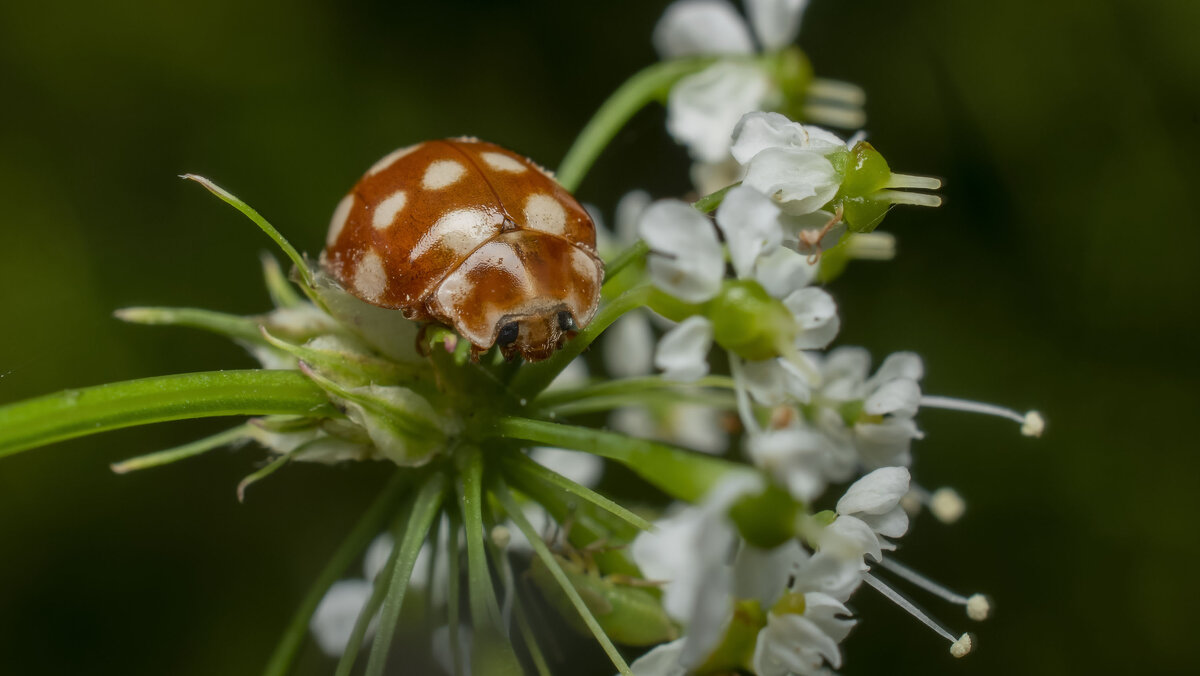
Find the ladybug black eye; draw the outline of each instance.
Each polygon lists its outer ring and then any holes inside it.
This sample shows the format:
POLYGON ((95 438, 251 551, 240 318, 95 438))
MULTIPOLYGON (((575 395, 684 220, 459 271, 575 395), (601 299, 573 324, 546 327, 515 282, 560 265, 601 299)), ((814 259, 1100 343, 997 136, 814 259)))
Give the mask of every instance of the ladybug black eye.
POLYGON ((566 311, 562 311, 558 313, 557 318, 558 325, 561 331, 568 332, 576 329, 575 321, 570 312, 566 311))
POLYGON ((517 322, 511 322, 501 327, 496 340, 497 344, 504 346, 510 345, 518 339, 519 331, 519 326, 517 322))

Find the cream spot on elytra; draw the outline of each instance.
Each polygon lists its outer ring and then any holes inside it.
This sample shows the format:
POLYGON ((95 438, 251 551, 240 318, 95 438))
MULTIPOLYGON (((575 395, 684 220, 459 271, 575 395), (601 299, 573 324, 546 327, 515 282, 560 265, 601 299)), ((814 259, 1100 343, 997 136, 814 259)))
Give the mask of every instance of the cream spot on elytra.
POLYGON ((329 230, 327 236, 327 246, 333 246, 344 228, 354 203, 354 194, 350 193, 344 197, 338 204, 331 219, 329 230))
POLYGON ((527 171, 527 166, 518 160, 508 155, 497 152, 484 152, 481 156, 484 161, 491 169, 502 172, 513 173, 521 173, 527 171))
POLYGON ((380 230, 385 230, 393 224, 397 215, 404 207, 407 201, 406 191, 400 190, 386 198, 375 207, 372 219, 372 224, 375 229, 380 230))
POLYGON ((371 302, 377 302, 387 289, 387 278, 382 259, 374 250, 366 252, 357 263, 352 282, 357 295, 362 298, 371 302))
POLYGON ((422 188, 429 190, 437 190, 456 183, 466 172, 465 166, 458 161, 450 160, 437 160, 429 165, 424 174, 422 181, 422 188))
POLYGON ((468 254, 482 243, 500 231, 504 218, 496 211, 481 209, 459 209, 447 213, 437 220, 422 236, 410 252, 410 257, 414 259, 435 247, 442 247, 459 254, 468 254))
POLYGON ((537 193, 528 197, 524 207, 525 227, 531 229, 558 235, 564 235, 566 228, 566 213, 561 203, 549 194, 537 193))
POLYGON ((374 163, 366 173, 367 176, 371 176, 385 170, 398 160, 410 154, 419 148, 424 144, 418 144, 400 148, 390 153, 374 163))

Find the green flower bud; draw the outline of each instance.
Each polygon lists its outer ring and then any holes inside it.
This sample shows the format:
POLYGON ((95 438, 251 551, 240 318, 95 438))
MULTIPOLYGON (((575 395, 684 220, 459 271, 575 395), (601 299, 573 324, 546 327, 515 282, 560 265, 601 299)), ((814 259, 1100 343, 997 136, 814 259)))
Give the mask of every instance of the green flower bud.
POLYGON ((714 325, 714 340, 724 348, 748 360, 762 360, 780 356, 779 346, 784 343, 790 344, 796 336, 796 321, 792 314, 782 302, 770 296, 760 284, 752 280, 726 280, 723 285, 721 292, 706 305, 706 315, 714 325))

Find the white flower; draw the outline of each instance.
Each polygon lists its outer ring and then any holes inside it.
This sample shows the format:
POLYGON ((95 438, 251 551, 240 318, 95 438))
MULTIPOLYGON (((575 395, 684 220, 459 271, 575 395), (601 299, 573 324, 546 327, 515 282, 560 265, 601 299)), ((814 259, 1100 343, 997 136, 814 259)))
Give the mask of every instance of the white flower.
POLYGON ((658 645, 630 665, 631 670, 634 676, 686 676, 688 669, 680 664, 680 658, 687 638, 681 638, 670 642, 658 645))
MULTIPOLYGON (((720 163, 728 157, 731 132, 743 114, 772 104, 779 97, 764 69, 755 63, 723 60, 679 81, 668 95, 668 131, 681 143, 687 146, 694 159, 704 163, 720 163)), ((721 0, 679 0, 668 7, 655 29, 653 39, 656 48, 664 58, 706 55, 749 56, 756 51, 747 24, 730 4, 721 0)), ((747 7, 759 43, 767 50, 780 49, 793 42, 799 31, 801 18, 806 2, 798 0, 758 0, 747 7)))
POLYGON ((336 657, 341 655, 345 650, 358 617, 368 601, 373 589, 373 583, 362 579, 347 579, 338 581, 331 585, 314 612, 309 623, 309 627, 319 648, 327 655, 336 657))
POLYGON ((754 656, 754 671, 759 676, 786 676, 796 674, 804 676, 823 673, 822 664, 827 661, 834 668, 841 667, 841 657, 838 645, 849 633, 855 622, 842 616, 850 615, 848 609, 839 601, 822 593, 813 592, 804 594, 805 610, 803 614, 770 612, 767 625, 758 635, 754 656))
POLYGON ((733 131, 732 155, 739 164, 746 165, 761 152, 768 149, 783 149, 811 151, 823 156, 848 149, 847 143, 833 133, 816 126, 800 124, 779 113, 769 112, 749 112, 741 118, 733 131))
POLYGON ((908 517, 899 503, 908 491, 911 478, 906 467, 888 467, 875 470, 861 478, 849 487, 838 503, 836 509, 838 516, 830 525, 822 530, 816 538, 822 551, 828 551, 844 558, 862 559, 866 555, 879 562, 883 558, 882 551, 895 549, 895 545, 886 538, 899 538, 908 531, 908 517))
POLYGON ((713 325, 706 317, 695 315, 686 319, 663 336, 656 349, 654 361, 656 366, 664 371, 664 378, 685 382, 697 380, 708 373, 708 365, 707 356, 712 344, 713 334, 713 325))
POLYGON ((686 203, 676 200, 661 200, 646 208, 638 225, 639 234, 650 248, 651 254, 648 259, 648 268, 651 279, 658 288, 686 302, 698 303, 711 299, 720 289, 725 267, 723 252, 709 219, 686 203))
POLYGON ((728 509, 742 496, 762 491, 761 478, 752 474, 736 474, 725 479, 712 488, 701 505, 682 509, 670 517, 657 521, 655 531, 639 533, 629 550, 646 579, 663 581, 663 608, 672 618, 687 624, 687 634, 680 659, 683 666, 695 666, 703 661, 719 641, 730 619, 733 588, 732 558, 740 538, 727 516, 728 509))
POLYGON ((725 412, 714 407, 695 403, 672 403, 658 405, 622 407, 613 412, 610 421, 611 428, 633 437, 663 441, 708 454, 722 454, 728 447, 729 433, 723 423, 725 412))
POLYGON ((796 123, 777 113, 750 112, 741 118, 734 130, 731 151, 735 159, 745 167, 744 185, 755 188, 779 204, 787 214, 800 215, 819 211, 838 193, 843 177, 836 170, 827 156, 833 153, 847 151, 846 144, 834 134, 819 128, 796 123))
POLYGON ((768 102, 771 92, 771 84, 765 72, 755 64, 721 61, 697 73, 681 79, 669 92, 667 104, 667 131, 679 142, 687 146, 693 158, 706 163, 720 162, 728 156, 731 143, 731 132, 744 113, 760 109, 768 102))

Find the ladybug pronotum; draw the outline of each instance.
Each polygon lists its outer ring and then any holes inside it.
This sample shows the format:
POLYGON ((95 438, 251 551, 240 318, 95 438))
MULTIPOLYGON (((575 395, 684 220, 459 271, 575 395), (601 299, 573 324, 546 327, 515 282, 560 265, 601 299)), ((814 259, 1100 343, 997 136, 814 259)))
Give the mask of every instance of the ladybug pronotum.
POLYGON ((448 324, 472 344, 474 355, 498 345, 507 359, 518 353, 528 361, 544 360, 595 316, 604 269, 595 251, 595 225, 585 210, 566 190, 532 161, 498 146, 467 137, 424 142, 394 151, 372 166, 335 209, 321 262, 326 271, 355 296, 374 305, 400 310, 408 319, 448 324))

